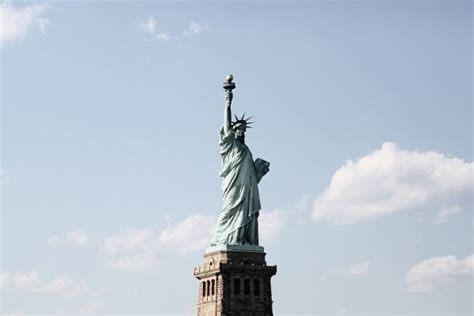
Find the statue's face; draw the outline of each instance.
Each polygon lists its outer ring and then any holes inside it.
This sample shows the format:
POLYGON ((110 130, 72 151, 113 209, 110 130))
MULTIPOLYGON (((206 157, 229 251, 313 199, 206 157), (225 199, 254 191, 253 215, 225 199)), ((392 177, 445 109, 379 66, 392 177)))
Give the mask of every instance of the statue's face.
POLYGON ((245 124, 240 124, 234 128, 234 133, 236 138, 239 139, 243 139, 245 138, 246 126, 245 124))

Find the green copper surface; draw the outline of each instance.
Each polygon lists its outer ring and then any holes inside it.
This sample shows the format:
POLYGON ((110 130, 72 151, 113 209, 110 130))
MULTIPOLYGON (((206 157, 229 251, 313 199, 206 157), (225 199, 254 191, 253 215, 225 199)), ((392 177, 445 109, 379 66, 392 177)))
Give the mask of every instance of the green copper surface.
POLYGON ((223 179, 222 185, 223 195, 223 206, 216 225, 215 232, 210 244, 212 248, 221 245, 248 245, 249 248, 262 249, 261 247, 250 247, 259 245, 258 218, 261 207, 258 185, 261 179, 269 170, 269 162, 262 159, 253 160, 252 153, 245 143, 245 135, 248 123, 244 120, 239 120, 238 125, 231 121, 232 113, 231 106, 233 97, 232 90, 236 87, 232 81, 233 77, 229 74, 224 85, 226 100, 224 115, 224 123, 220 131, 220 153, 222 160, 220 175, 223 179))

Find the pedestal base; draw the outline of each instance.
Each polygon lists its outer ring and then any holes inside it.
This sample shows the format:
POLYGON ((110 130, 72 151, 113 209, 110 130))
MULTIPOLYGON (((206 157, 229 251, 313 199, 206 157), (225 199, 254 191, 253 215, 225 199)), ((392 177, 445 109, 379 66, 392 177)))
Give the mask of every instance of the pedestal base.
POLYGON ((217 246, 212 246, 207 248, 205 252, 206 255, 214 252, 225 251, 249 252, 257 252, 264 253, 264 248, 260 246, 256 245, 215 245, 217 246))
POLYGON ((277 269, 276 266, 266 266, 265 255, 262 247, 258 247, 253 249, 256 251, 232 250, 227 249, 223 250, 214 249, 210 252, 206 251, 203 265, 194 269, 194 275, 199 281, 198 316, 240 316, 244 315, 261 316, 273 316, 272 305, 271 277, 276 274, 277 269))

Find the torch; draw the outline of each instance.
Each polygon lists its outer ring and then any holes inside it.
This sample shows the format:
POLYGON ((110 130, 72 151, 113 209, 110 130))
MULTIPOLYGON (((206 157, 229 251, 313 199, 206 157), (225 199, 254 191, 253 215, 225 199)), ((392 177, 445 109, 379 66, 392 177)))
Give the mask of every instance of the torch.
POLYGON ((226 99, 229 103, 229 105, 232 100, 233 96, 232 90, 235 89, 236 86, 234 82, 233 81, 233 76, 234 75, 230 74, 226 76, 225 81, 223 84, 223 88, 225 91, 226 99))

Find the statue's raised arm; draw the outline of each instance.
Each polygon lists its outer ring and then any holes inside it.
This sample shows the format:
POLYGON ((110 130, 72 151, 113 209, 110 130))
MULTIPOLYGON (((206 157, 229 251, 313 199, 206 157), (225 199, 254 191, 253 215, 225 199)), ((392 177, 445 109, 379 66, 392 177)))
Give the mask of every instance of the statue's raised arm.
POLYGON ((224 115, 224 125, 223 123, 224 133, 227 135, 232 132, 232 120, 231 122, 232 116, 231 105, 233 97, 233 95, 232 91, 235 87, 235 83, 232 82, 233 78, 232 74, 229 74, 226 78, 226 82, 224 83, 225 97, 226 101, 224 115))

